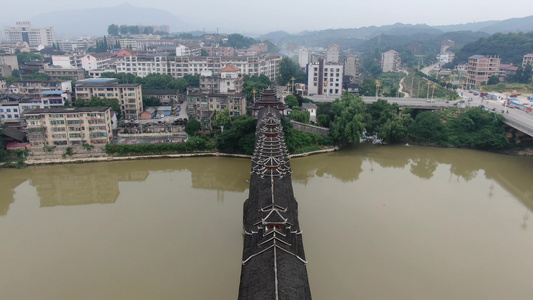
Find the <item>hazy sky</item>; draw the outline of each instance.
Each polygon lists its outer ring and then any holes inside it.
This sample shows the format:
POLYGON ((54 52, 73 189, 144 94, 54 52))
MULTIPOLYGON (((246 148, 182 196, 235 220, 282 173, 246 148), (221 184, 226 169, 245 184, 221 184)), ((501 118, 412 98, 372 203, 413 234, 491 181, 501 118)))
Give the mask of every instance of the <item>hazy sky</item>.
MULTIPOLYGON (((151 7, 166 10, 189 24, 216 24, 220 27, 243 28, 244 23, 248 32, 265 32, 277 30, 284 30, 292 33, 304 30, 315 30, 333 28, 347 28, 388 25, 398 22, 412 24, 446 25, 523 17, 533 15, 533 1, 519 0, 486 0, 482 1, 454 0, 441 1, 437 0, 371 0, 365 1, 343 0, 272 0, 268 1, 250 0, 246 1, 238 0, 197 0, 193 1, 167 0, 127 0, 129 4, 139 7, 151 7)), ((66 10, 117 6, 125 2, 124 0, 92 0, 88 1, 58 0, 18 0, 14 1, 2 0, 3 4, 0 13, 0 24, 14 26, 16 21, 29 20, 34 16, 47 12, 66 10)))

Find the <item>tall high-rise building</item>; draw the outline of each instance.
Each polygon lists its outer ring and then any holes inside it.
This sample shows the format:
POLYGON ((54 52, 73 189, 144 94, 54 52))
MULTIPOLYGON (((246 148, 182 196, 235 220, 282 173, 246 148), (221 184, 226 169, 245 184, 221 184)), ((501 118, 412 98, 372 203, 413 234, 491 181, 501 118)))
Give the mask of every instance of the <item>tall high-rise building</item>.
POLYGON ((329 63, 339 63, 340 57, 340 46, 339 46, 335 44, 330 44, 327 46, 326 55, 326 62, 329 63))
POLYGON ((358 57, 357 57, 353 55, 349 54, 345 56, 344 61, 344 74, 345 76, 349 76, 350 80, 351 83, 355 83, 357 80, 357 75, 358 57))
POLYGON ((382 53, 381 65, 383 73, 384 72, 398 72, 400 68, 401 64, 401 60, 397 51, 393 50, 389 50, 389 51, 382 53))
POLYGON ((54 41, 54 31, 53 27, 49 27, 39 28, 35 27, 29 22, 16 22, 17 26, 13 27, 4 26, 4 32, 6 41, 11 42, 27 42, 31 46, 37 46, 41 45, 46 46, 51 46, 54 41))
POLYGON ((310 62, 310 55, 309 50, 305 48, 302 48, 298 50, 298 60, 300 68, 303 68, 307 66, 310 62))
POLYGON ((339 64, 327 63, 323 59, 319 59, 319 63, 312 63, 308 65, 308 93, 310 94, 334 96, 342 96, 343 76, 343 66, 339 64))

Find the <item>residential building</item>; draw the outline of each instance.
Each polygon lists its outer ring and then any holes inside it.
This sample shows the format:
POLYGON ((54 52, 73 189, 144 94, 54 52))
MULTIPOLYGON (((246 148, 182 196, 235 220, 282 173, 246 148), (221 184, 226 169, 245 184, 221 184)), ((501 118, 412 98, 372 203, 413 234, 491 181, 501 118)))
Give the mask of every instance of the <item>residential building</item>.
POLYGON ((342 96, 343 76, 343 65, 330 63, 325 63, 324 59, 319 59, 318 63, 312 63, 308 64, 308 93, 316 95, 338 96, 342 96))
POLYGON ((69 80, 64 81, 58 80, 43 81, 37 80, 24 80, 15 82, 8 86, 8 93, 16 94, 20 94, 26 97, 33 97, 35 98, 40 97, 41 93, 45 91, 72 91, 72 82, 69 80))
POLYGON ((55 40, 54 35, 54 29, 51 27, 38 28, 33 26, 30 22, 16 22, 17 26, 13 27, 4 27, 4 34, 6 41, 11 42, 25 42, 32 46, 51 46, 55 40))
POLYGON ((330 44, 327 46, 326 53, 326 63, 339 63, 340 59, 340 46, 335 44, 330 44))
POLYGON ((95 70, 101 70, 109 68, 114 61, 115 57, 112 53, 108 52, 104 52, 102 53, 89 53, 81 57, 81 66, 84 70, 88 71, 95 70))
POLYGON ((310 62, 309 50, 305 48, 300 48, 298 51, 298 61, 300 68, 305 68, 310 62))
POLYGON ((203 129, 208 130, 212 129, 211 121, 213 116, 218 112, 224 109, 228 109, 231 116, 235 117, 246 114, 246 96, 242 93, 243 81, 243 76, 239 73, 241 69, 228 65, 214 73, 210 71, 204 71, 200 77, 200 85, 199 89, 188 89, 187 94, 187 114, 189 119, 197 119, 201 124, 203 129))
POLYGON ((519 66, 516 66, 512 64, 500 64, 499 68, 499 72, 498 76, 501 77, 506 77, 512 75, 516 75, 519 68, 519 66))
POLYGON ((11 67, 7 65, 0 65, 0 77, 8 77, 12 76, 12 71, 13 71, 11 67))
POLYGON ((48 75, 52 79, 62 79, 66 77, 73 81, 85 79, 85 71, 81 68, 64 68, 60 67, 48 66, 39 72, 48 75))
POLYGON ((7 100, 9 101, 0 101, 0 124, 5 125, 3 124, 18 123, 21 121, 22 117, 18 101, 11 101, 7 100))
POLYGON ((138 119, 140 114, 143 110, 142 95, 142 88, 141 84, 119 84, 118 79, 112 78, 94 78, 90 79, 79 80, 75 84, 75 93, 76 101, 89 100, 93 97, 112 99, 117 99, 121 107, 123 117, 127 120, 134 119, 138 119))
POLYGON ((527 54, 523 56, 523 60, 522 67, 524 67, 524 69, 527 64, 532 64, 533 66, 533 54, 527 54))
POLYGON ((233 94, 211 93, 201 92, 198 90, 189 90, 186 97, 187 101, 187 114, 189 119, 197 119, 201 124, 203 130, 211 130, 212 128, 211 119, 215 116, 217 112, 227 108, 229 111, 231 116, 237 117, 246 114, 246 96, 242 93, 233 94))
POLYGON ((173 105, 178 103, 179 101, 179 90, 151 90, 143 89, 143 96, 155 97, 159 99, 162 105, 168 105, 173 106, 173 105))
POLYGON ((10 67, 12 69, 10 70, 15 70, 19 69, 19 67, 18 60, 16 55, 4 54, 0 54, 0 66, 5 65, 10 67))
POLYGON ((206 71, 215 71, 230 65, 239 69, 239 73, 243 75, 256 76, 265 75, 273 82, 279 75, 279 63, 281 59, 280 55, 257 56, 227 56, 223 57, 219 56, 179 56, 159 55, 136 55, 119 57, 116 63, 116 73, 130 73, 140 77, 144 77, 150 74, 166 74, 170 75, 174 78, 180 78, 188 74, 191 75, 200 74, 206 71))
POLYGON ((383 53, 382 54, 381 63, 382 71, 385 72, 397 72, 400 70, 401 64, 401 60, 397 51, 393 50, 390 50, 383 53))
POLYGON ((466 82, 468 86, 479 86, 483 83, 488 82, 489 78, 494 75, 498 76, 500 67, 500 58, 496 57, 480 55, 474 55, 469 57, 467 69, 467 82, 466 82))
POLYGON ((357 57, 353 55, 349 54, 345 56, 344 61, 344 74, 345 76, 349 76, 350 80, 348 80, 352 83, 354 83, 358 81, 358 75, 357 73, 359 60, 358 57, 357 57))
POLYGON ((304 110, 309 111, 310 115, 310 121, 312 122, 316 122, 317 111, 317 107, 315 104, 311 103, 302 103, 302 110, 304 110))
POLYGON ((203 47, 202 49, 208 53, 208 56, 235 56, 235 49, 232 47, 203 47))
POLYGON ((444 53, 440 53, 438 57, 440 64, 445 64, 453 61, 455 54, 450 52, 446 52, 444 53))
POLYGON ((7 81, 4 79, 0 79, 0 94, 6 93, 7 91, 7 81))
POLYGON ((111 117, 111 108, 107 107, 76 107, 74 108, 61 108, 39 109, 24 111, 24 117, 26 120, 26 129, 27 137, 32 146, 74 145, 93 144, 105 144, 110 142, 113 136, 111 117))

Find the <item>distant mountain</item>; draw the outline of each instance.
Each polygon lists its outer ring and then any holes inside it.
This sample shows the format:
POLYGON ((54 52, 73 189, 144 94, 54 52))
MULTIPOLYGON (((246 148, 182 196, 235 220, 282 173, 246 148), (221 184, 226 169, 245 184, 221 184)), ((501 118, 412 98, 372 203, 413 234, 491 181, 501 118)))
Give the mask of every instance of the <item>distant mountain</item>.
POLYGON ((492 34, 499 32, 502 33, 509 33, 526 32, 533 31, 533 16, 528 16, 530 17, 515 18, 504 20, 494 24, 490 24, 484 27, 479 30, 480 31, 492 34))
POLYGON ((474 32, 478 31, 482 31, 483 28, 495 25, 503 21, 483 21, 485 22, 480 22, 461 24, 449 25, 431 26, 434 28, 440 30, 444 32, 467 31, 472 31, 474 32))
POLYGON ((413 41, 422 40, 420 41, 442 38, 446 37, 449 32, 449 39, 453 40, 458 44, 462 45, 484 36, 498 32, 506 33, 511 32, 527 32, 533 30, 533 16, 511 19, 500 21, 491 21, 453 25, 433 26, 422 24, 415 24, 417 25, 397 23, 392 25, 378 26, 371 26, 358 28, 344 29, 331 29, 315 31, 306 31, 291 35, 281 35, 272 33, 261 36, 260 39, 266 39, 278 44, 291 42, 308 47, 324 46, 330 43, 338 44, 343 49, 353 49, 357 50, 361 46, 366 49, 371 45, 377 46, 397 43, 403 39, 406 44, 413 41), (375 38, 381 36, 381 40, 375 38), (373 41, 365 42, 365 41, 374 39, 373 41))
POLYGON ((83 36, 100 36, 107 35, 108 26, 112 24, 123 25, 169 25, 172 32, 188 31, 197 29, 190 25, 183 22, 177 17, 168 12, 163 10, 143 7, 136 7, 126 3, 114 7, 90 9, 82 9, 62 11, 42 14, 31 19, 31 23, 37 26, 50 26, 54 27, 56 38, 67 38, 83 36))

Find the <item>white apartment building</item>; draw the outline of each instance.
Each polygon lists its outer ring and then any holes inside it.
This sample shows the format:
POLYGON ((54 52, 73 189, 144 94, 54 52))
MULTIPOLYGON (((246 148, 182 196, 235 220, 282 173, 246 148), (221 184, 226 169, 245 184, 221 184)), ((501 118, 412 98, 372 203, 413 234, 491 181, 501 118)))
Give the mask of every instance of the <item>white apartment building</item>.
POLYGON ((142 89, 141 84, 119 84, 118 79, 112 78, 90 78, 92 79, 78 80, 75 85, 75 89, 76 101, 88 100, 92 97, 111 99, 118 99, 124 118, 128 120, 134 119, 138 119, 140 114, 143 110, 142 95, 142 89))
POLYGON ((307 66, 310 62, 309 50, 305 48, 300 48, 298 51, 298 61, 300 68, 303 68, 307 66))
POLYGON ((273 82, 279 75, 279 63, 282 58, 276 55, 268 56, 243 56, 239 57, 199 56, 139 56, 133 55, 131 56, 119 57, 115 64, 117 73, 130 73, 140 77, 144 77, 153 73, 170 75, 174 78, 180 78, 188 74, 193 75, 208 71, 216 72, 230 65, 238 69, 241 75, 258 76, 264 74, 273 82))
POLYGON ((37 46, 41 45, 46 46, 51 46, 55 39, 54 36, 54 29, 51 27, 38 28, 33 26, 30 22, 16 22, 16 27, 10 27, 6 26, 4 29, 4 34, 6 41, 11 42, 27 42, 31 46, 37 46))
POLYGON ((105 144, 110 142, 113 136, 112 130, 111 113, 111 108, 107 107, 76 107, 74 108, 58 108, 29 110, 24 112, 24 116, 27 125, 25 130, 27 134, 28 139, 32 146, 74 145, 93 144, 105 144))
POLYGON ((335 44, 330 44, 327 46, 326 53, 326 63, 339 63, 340 57, 340 46, 335 44))
POLYGON ((342 96, 343 74, 343 65, 330 63, 325 63, 323 59, 321 59, 316 63, 308 64, 308 93, 316 95, 338 96, 342 96))
POLYGON ((400 69, 401 64, 401 60, 397 51, 393 50, 389 50, 389 51, 382 53, 381 63, 382 71, 385 72, 398 72, 400 69))
POLYGON ((89 53, 81 57, 81 68, 87 71, 97 70, 101 70, 109 68, 115 60, 115 58, 113 54, 109 52, 105 52, 101 53, 89 53))

